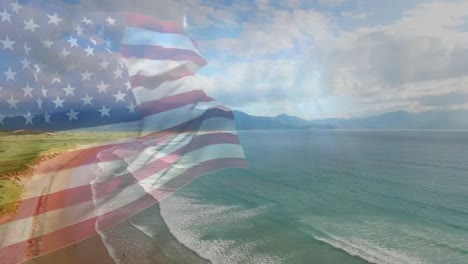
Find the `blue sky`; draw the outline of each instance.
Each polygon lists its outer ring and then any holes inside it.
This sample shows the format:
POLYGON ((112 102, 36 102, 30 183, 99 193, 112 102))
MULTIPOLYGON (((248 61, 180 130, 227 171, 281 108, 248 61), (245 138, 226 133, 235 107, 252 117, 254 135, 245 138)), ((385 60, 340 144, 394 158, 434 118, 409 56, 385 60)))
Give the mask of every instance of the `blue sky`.
POLYGON ((233 108, 245 111, 251 114, 272 116, 285 113, 312 119, 335 117, 366 116, 399 110, 416 112, 429 110, 468 109, 468 1, 442 0, 438 1, 406 0, 228 0, 221 1, 205 0, 194 0, 122 1, 120 5, 114 0, 90 1, 82 0, 81 4, 105 7, 122 5, 121 9, 133 8, 161 18, 188 22, 186 30, 208 62, 207 66, 200 69, 193 85, 199 85, 211 96, 233 108))

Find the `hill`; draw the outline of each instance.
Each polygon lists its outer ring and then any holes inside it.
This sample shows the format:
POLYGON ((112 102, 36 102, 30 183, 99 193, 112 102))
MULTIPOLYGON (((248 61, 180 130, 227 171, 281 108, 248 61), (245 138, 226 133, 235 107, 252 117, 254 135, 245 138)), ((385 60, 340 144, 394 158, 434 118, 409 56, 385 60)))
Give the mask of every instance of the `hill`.
POLYGON ((336 118, 316 120, 307 120, 299 117, 283 114, 274 117, 260 116, 255 116, 239 111, 233 111, 238 130, 265 129, 297 129, 301 128, 314 129, 404 129, 468 129, 468 111, 462 110, 456 111, 431 111, 415 113, 400 111, 392 112, 366 117, 351 118, 347 119, 336 118))

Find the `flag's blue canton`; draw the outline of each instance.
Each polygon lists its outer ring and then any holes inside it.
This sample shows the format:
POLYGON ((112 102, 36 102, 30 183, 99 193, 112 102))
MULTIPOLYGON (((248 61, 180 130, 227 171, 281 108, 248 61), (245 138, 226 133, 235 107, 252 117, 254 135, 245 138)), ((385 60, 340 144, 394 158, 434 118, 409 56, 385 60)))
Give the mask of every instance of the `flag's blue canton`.
POLYGON ((59 130, 98 126, 108 124, 125 122, 140 119, 125 66, 118 57, 119 43, 125 27, 123 19, 114 13, 75 13, 71 11, 47 6, 23 6, 17 2, 1 1, 0 6, 0 130, 33 129, 59 130))

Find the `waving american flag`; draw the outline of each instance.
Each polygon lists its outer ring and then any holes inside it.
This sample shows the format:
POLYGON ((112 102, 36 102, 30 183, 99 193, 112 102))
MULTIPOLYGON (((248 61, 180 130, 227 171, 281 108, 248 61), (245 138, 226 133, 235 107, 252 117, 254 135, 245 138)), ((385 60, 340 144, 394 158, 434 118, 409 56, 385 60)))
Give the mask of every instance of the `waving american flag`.
POLYGON ((36 169, 29 182, 31 187, 23 198, 21 205, 14 217, 0 226, 0 263, 21 262, 58 249, 89 237, 118 223, 152 205, 201 175, 229 167, 245 167, 243 152, 236 135, 232 112, 218 103, 192 83, 194 72, 206 62, 179 24, 136 13, 84 12, 43 4, 25 4, 3 0, 0 7, 0 130, 34 129, 51 131, 66 130, 72 133, 80 129, 102 131, 137 131, 136 136, 130 140, 114 142, 109 141, 63 154, 60 162, 36 169))

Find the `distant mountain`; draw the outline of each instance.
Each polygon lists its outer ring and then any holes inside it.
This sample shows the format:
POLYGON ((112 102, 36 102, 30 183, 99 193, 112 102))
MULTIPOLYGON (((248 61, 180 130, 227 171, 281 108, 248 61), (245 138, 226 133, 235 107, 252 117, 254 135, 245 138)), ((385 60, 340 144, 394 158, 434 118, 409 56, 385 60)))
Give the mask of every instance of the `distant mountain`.
POLYGON ((401 111, 393 112, 366 117, 343 119, 337 118, 318 120, 307 120, 299 117, 282 114, 275 117, 257 116, 253 116, 240 111, 233 111, 238 130, 265 129, 297 129, 301 128, 328 129, 338 128, 339 129, 468 129, 468 111, 461 111, 433 111, 414 113, 401 111))
POLYGON ((468 129, 468 111, 463 111, 430 111, 417 113, 413 113, 401 111, 382 114, 368 117, 344 119, 334 119, 316 120, 310 121, 310 125, 329 125, 336 128, 357 129, 468 129))
POLYGON ((286 125, 294 127, 301 127, 306 126, 310 124, 310 120, 308 120, 298 117, 285 114, 281 114, 271 119, 274 120, 276 122, 286 125))
MULTIPOLYGON (((286 129, 468 129, 468 110, 450 111, 432 111, 415 113, 400 111, 376 115, 368 117, 350 118, 348 119, 336 118, 317 120, 309 120, 294 116, 283 114, 274 117, 250 115, 240 111, 234 110, 233 113, 238 130, 263 130, 286 129)), ((141 129, 141 126, 136 126, 132 123, 126 123, 124 122, 119 125, 114 125, 109 128, 106 127, 99 130, 128 131, 137 131, 141 129)), ((16 134, 24 134, 39 133, 43 130, 25 130, 3 129, 0 125, 0 131, 15 131, 16 134)), ((89 126, 86 130, 96 130, 96 126, 89 126)), ((23 117, 18 117, 20 124, 24 124, 23 117)))
POLYGON ((275 121, 273 117, 256 116, 250 115, 243 112, 234 110, 233 112, 236 124, 238 130, 254 130, 259 129, 263 130, 268 129, 294 129, 295 127, 275 121))
POLYGON ((259 116, 254 116, 240 111, 234 110, 233 113, 235 118, 236 124, 238 130, 251 130, 286 129, 299 129, 307 127, 308 128, 315 128, 319 129, 328 128, 333 128, 327 124, 311 124, 311 121, 299 117, 282 114, 275 117, 259 116))

